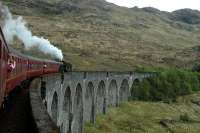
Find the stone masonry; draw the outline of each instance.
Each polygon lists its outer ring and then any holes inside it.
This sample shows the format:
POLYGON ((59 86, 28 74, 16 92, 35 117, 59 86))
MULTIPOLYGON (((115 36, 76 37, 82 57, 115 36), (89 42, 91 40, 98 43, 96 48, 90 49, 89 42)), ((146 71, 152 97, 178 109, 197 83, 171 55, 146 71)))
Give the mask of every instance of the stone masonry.
POLYGON ((83 127, 84 123, 89 122, 94 123, 95 121, 96 115, 101 114, 106 114, 108 107, 112 106, 113 107, 118 106, 122 102, 128 101, 128 100, 131 95, 131 89, 135 82, 139 82, 143 79, 152 75, 152 73, 141 73, 123 72, 125 73, 119 72, 69 72, 64 74, 64 78, 63 80, 61 74, 47 75, 42 77, 40 81, 41 87, 38 88, 38 93, 44 106, 46 106, 46 109, 51 119, 59 128, 61 133, 83 133, 83 127))

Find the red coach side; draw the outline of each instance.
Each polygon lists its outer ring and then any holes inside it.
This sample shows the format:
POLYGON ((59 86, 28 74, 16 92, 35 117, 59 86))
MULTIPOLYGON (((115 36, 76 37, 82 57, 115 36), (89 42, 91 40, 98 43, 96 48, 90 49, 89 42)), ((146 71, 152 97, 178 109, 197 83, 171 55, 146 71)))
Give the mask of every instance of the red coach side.
POLYGON ((6 86, 7 70, 7 65, 8 53, 8 51, 9 53, 8 48, 5 41, 1 28, 0 29, 0 106, 1 104, 2 103, 4 99, 6 86))
POLYGON ((44 62, 44 74, 55 73, 59 71, 59 66, 60 68, 61 63, 56 62, 47 60, 45 61, 44 62))
POLYGON ((28 64, 27 77, 30 78, 42 75, 43 73, 43 62, 39 60, 34 59, 30 59, 29 57, 28 62, 28 64))

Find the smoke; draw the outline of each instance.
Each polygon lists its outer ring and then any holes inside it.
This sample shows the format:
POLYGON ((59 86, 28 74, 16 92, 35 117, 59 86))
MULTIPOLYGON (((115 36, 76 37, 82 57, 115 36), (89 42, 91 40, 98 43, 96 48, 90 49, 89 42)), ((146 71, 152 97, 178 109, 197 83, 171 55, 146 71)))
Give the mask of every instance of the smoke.
POLYGON ((26 26, 26 21, 21 17, 13 18, 13 17, 8 8, 8 7, 2 5, 1 1, 0 4, 0 14, 2 19, 3 17, 4 21, 4 25, 3 30, 5 37, 6 41, 10 44, 12 44, 14 38, 16 37, 21 41, 22 41, 24 46, 26 50, 28 50, 34 47, 36 47, 42 52, 45 54, 47 54, 51 55, 52 58, 56 58, 60 60, 64 59, 63 58, 63 55, 61 50, 51 44, 48 39, 44 39, 43 37, 40 37, 32 35, 32 33, 26 26))

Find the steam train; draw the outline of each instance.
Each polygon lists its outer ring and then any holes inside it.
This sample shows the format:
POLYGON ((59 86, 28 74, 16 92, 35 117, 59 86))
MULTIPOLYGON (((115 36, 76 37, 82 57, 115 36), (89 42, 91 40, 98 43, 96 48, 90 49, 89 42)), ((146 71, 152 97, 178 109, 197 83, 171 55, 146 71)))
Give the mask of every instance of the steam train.
POLYGON ((34 78, 42 75, 54 73, 71 71, 73 66, 69 63, 46 60, 44 60, 35 58, 25 55, 22 54, 9 47, 6 42, 2 31, 0 26, 0 105, 2 109, 6 100, 6 99, 13 90, 14 92, 15 87, 20 85, 25 80, 34 78))

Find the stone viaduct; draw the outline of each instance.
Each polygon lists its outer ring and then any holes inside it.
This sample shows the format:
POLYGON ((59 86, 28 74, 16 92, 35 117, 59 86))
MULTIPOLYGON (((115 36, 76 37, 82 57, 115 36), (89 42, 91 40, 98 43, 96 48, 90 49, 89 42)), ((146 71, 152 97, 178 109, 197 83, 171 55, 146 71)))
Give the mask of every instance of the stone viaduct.
MULTIPOLYGON (((110 106, 114 107, 121 103, 121 102, 128 101, 131 95, 131 89, 134 84, 135 83, 139 82, 143 79, 152 75, 152 73, 119 72, 69 72, 64 74, 64 79, 60 74, 50 75, 43 76, 41 79, 38 79, 38 86, 31 90, 31 102, 33 110, 33 115, 34 113, 43 112, 38 110, 44 107, 54 124, 56 124, 59 129, 60 133, 83 133, 83 127, 84 123, 89 122, 94 123, 96 115, 101 114, 105 114, 110 106), (35 104, 34 106, 34 99, 42 103, 41 105, 35 104), (40 98, 36 98, 37 95, 40 98)), ((38 121, 41 125, 45 126, 46 122, 38 121)), ((38 114, 34 116, 39 117, 38 114)), ((34 118, 37 119, 42 119, 40 118, 34 118)))

